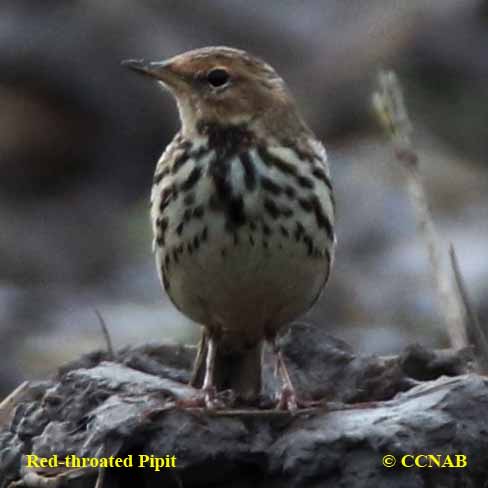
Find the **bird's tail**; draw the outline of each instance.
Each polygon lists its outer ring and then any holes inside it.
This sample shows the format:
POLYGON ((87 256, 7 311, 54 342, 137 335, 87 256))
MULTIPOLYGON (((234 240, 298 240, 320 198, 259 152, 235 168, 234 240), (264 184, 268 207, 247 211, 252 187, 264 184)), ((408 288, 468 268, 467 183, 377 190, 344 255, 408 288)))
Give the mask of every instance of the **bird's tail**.
MULTIPOLYGON (((227 352, 223 346, 219 343, 216 344, 216 350, 213 383, 217 391, 219 391, 231 389, 239 400, 247 402, 255 401, 259 396, 261 392, 262 378, 262 341, 254 346, 241 351, 237 351, 227 352)), ((190 385, 199 388, 203 385, 206 367, 206 360, 208 348, 208 334, 204 329, 201 339, 199 343, 190 385)))

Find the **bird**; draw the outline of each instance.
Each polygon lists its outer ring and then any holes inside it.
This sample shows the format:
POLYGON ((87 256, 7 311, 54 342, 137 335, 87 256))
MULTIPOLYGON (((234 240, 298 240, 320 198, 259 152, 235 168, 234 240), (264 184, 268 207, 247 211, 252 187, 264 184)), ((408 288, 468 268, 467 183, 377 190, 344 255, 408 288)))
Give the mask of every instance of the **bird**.
POLYGON ((218 409, 220 392, 230 391, 236 399, 248 404, 258 401, 262 392, 263 351, 266 343, 270 344, 281 380, 277 408, 297 409, 299 401, 276 339, 286 326, 309 310, 322 293, 331 272, 336 244, 335 227, 335 200, 325 148, 305 122, 285 82, 269 64, 245 51, 225 46, 214 46, 191 50, 162 61, 124 60, 123 65, 155 80, 176 99, 181 127, 157 163, 151 193, 151 220, 154 237, 153 248, 161 284, 175 307, 204 328, 191 383, 202 390, 204 406, 218 409))

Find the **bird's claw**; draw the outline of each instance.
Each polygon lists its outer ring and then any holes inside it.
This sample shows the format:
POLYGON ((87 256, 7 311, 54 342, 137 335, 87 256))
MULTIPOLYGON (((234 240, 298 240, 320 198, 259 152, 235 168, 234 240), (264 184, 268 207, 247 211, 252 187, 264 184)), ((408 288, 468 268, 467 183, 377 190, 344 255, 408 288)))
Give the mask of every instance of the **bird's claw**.
POLYGON ((207 387, 196 392, 195 396, 178 402, 178 406, 182 408, 203 408, 211 411, 231 407, 235 400, 235 396, 231 389, 219 392, 216 391, 215 387, 207 387))
POLYGON ((291 412, 295 412, 298 408, 299 404, 296 393, 294 390, 286 386, 284 386, 281 390, 279 397, 278 403, 276 408, 279 410, 286 410, 291 412))
POLYGON ((284 386, 281 391, 279 396, 278 401, 276 408, 278 410, 290 411, 292 414, 300 409, 313 408, 317 407, 324 406, 324 402, 321 400, 305 400, 298 397, 294 389, 284 386))
POLYGON ((206 388, 202 390, 203 394, 203 398, 204 406, 207 410, 215 410, 219 408, 223 408, 224 404, 217 394, 216 388, 212 386, 206 388))

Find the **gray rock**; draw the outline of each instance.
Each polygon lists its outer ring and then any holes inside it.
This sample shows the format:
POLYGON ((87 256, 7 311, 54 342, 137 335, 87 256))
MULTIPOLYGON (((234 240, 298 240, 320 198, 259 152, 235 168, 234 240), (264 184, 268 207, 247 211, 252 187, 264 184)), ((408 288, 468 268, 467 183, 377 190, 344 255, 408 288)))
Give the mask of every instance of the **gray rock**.
MULTIPOLYGON (((209 411, 195 406, 198 392, 186 385, 195 348, 166 345, 154 345, 122 350, 111 359, 105 352, 92 353, 61 369, 57 377, 36 387, 36 395, 23 395, 0 429, 0 486, 50 486, 93 487, 96 479, 103 473, 105 487, 141 486, 150 487, 163 486, 313 487, 317 486, 358 487, 368 486, 383 487, 478 487, 488 474, 488 420, 485 413, 488 400, 488 380, 471 372, 472 360, 468 352, 438 351, 412 346, 396 357, 356 356, 346 344, 323 334, 319 329, 302 325, 292 329, 280 340, 292 378, 302 399, 329 400, 293 413, 269 409, 270 399, 263 399, 262 404, 209 411), (69 454, 88 457, 132 456, 136 465, 142 456, 176 456, 176 469, 131 469, 111 468, 99 472, 94 468, 46 470, 25 467, 25 455, 31 453, 46 457, 56 454, 61 458, 69 454), (403 455, 425 454, 446 455, 465 454, 468 464, 465 469, 407 469, 398 465, 403 455), (382 465, 382 457, 387 454, 394 455, 398 466, 389 469, 382 465)), ((266 356, 265 378, 268 396, 277 385, 272 380, 270 357, 266 356)))

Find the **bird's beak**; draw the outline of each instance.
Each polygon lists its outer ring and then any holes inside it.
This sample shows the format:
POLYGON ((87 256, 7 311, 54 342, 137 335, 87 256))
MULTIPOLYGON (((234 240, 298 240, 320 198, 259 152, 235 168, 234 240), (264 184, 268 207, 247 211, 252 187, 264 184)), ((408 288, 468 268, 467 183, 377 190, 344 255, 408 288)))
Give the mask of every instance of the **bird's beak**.
POLYGON ((130 59, 122 61, 122 65, 142 74, 156 79, 171 88, 177 88, 182 82, 181 76, 174 71, 174 67, 170 60, 159 62, 152 62, 141 60, 130 59))

